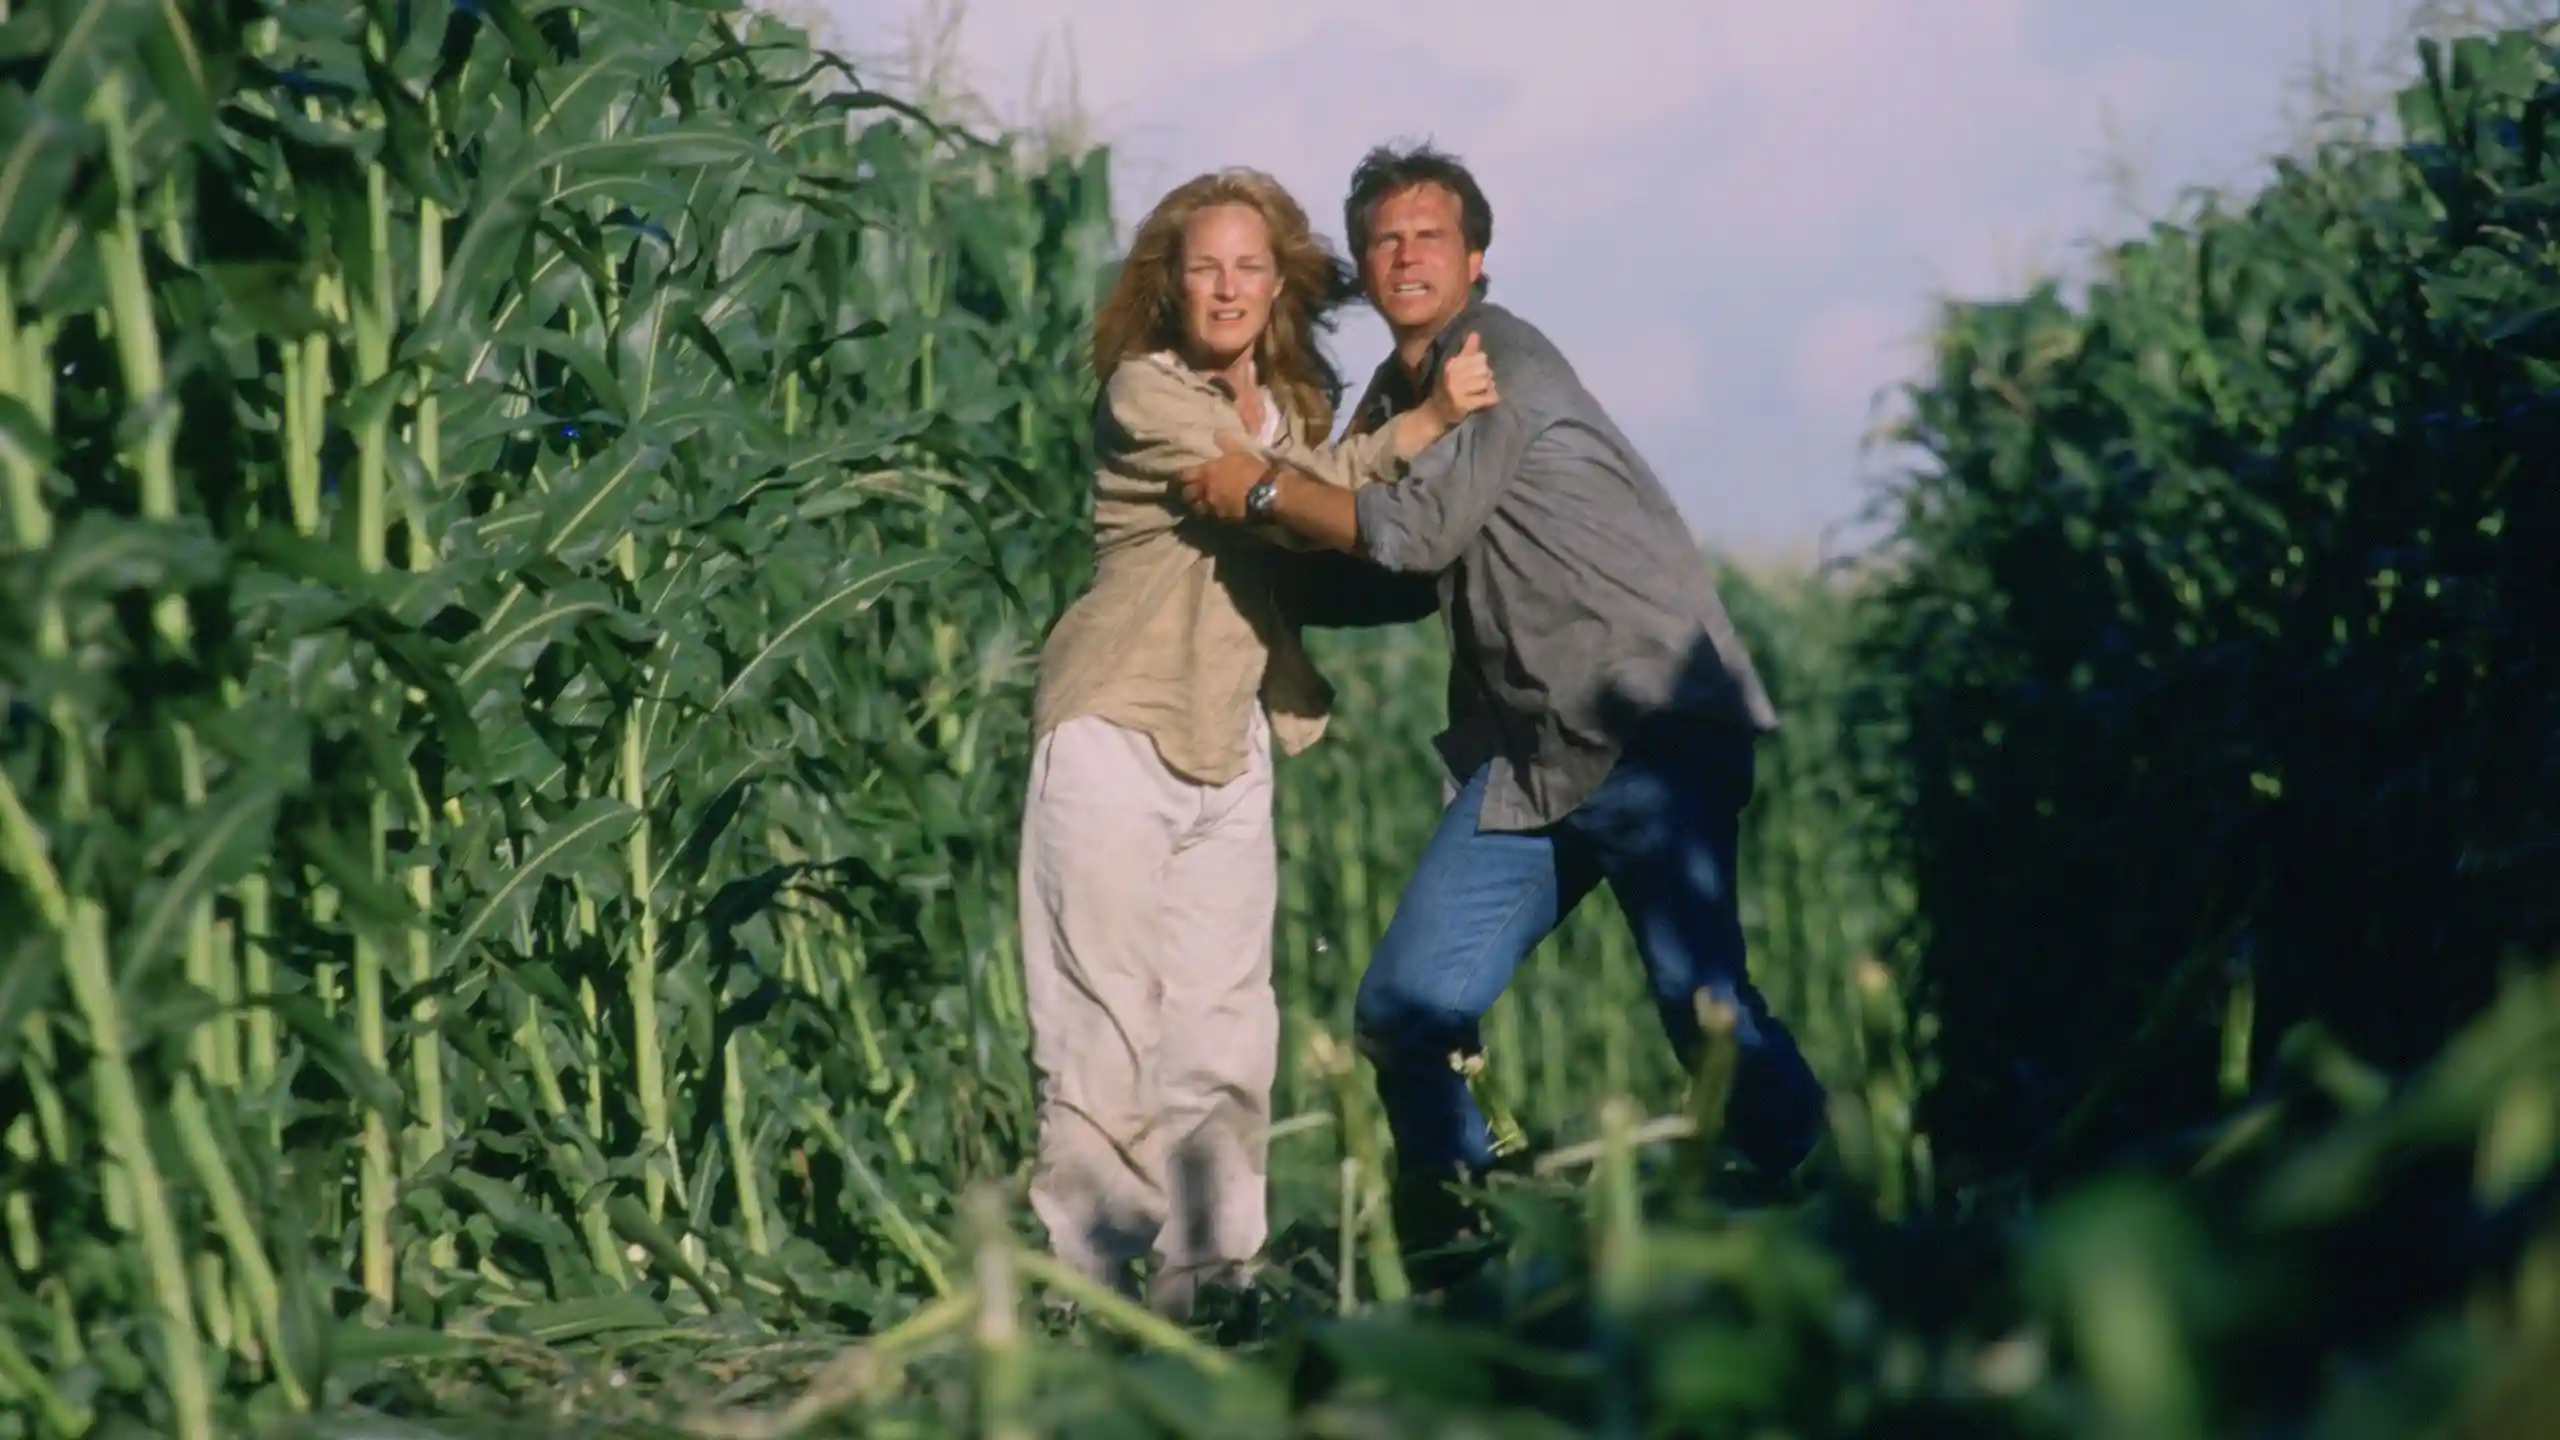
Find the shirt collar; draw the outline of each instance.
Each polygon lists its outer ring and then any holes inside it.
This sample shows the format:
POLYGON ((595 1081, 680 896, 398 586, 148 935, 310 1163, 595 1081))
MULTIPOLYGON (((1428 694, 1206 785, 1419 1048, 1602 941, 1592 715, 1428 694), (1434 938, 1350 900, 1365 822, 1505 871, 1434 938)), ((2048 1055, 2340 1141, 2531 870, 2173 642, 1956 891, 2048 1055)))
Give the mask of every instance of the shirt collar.
POLYGON ((1423 382, 1427 385, 1435 380, 1439 368, 1451 350, 1463 340, 1463 334, 1481 320, 1487 303, 1483 298, 1471 296, 1467 304, 1438 331, 1426 351, 1422 375, 1423 382))
MULTIPOLYGON (((1168 349, 1151 353, 1149 358, 1185 380, 1196 389, 1216 395, 1241 413, 1240 398, 1231 384, 1222 376, 1208 374, 1193 367, 1176 352, 1168 349)), ((1264 421, 1257 439, 1265 445, 1277 443, 1291 433, 1295 420, 1285 412, 1278 390, 1266 382, 1260 386, 1265 403, 1264 421)))

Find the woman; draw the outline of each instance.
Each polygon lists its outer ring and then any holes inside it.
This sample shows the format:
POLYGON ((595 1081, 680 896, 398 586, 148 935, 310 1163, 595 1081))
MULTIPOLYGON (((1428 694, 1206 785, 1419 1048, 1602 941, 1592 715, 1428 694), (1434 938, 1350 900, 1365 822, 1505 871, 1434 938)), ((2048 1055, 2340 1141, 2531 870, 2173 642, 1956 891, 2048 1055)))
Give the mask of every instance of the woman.
POLYGON ((1256 437, 1265 452, 1348 488, 1383 479, 1496 395, 1481 355, 1445 367, 1431 403, 1368 435, 1327 445, 1342 382, 1314 340, 1331 307, 1354 292, 1351 272, 1312 232, 1303 209, 1270 176, 1236 168, 1198 177, 1169 193, 1142 224, 1096 322, 1096 575, 1049 635, 1041 657, 1019 875, 1025 983, 1041 1097, 1032 1204, 1060 1258, 1105 1283, 1120 1284, 1127 1264, 1152 1247, 1158 1261, 1149 1299, 1166 1313, 1188 1315, 1200 1284, 1238 1281, 1265 1241, 1265 1139, 1279 1028, 1270 970, 1278 871, 1271 822, 1272 748, 1298 753, 1321 736, 1331 698, 1278 595, 1291 554, 1254 535, 1183 514, 1174 477, 1217 454, 1220 432, 1256 437))

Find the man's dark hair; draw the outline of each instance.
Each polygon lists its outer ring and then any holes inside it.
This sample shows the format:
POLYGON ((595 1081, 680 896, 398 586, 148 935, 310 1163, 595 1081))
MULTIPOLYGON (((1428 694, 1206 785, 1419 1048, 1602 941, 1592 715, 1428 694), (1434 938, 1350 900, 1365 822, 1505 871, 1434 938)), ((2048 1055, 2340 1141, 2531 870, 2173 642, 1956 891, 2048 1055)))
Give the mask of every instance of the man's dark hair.
MULTIPOLYGON (((1458 158, 1425 143, 1404 149, 1384 145, 1369 150, 1355 170, 1345 202, 1345 230, 1355 265, 1368 246, 1371 216, 1377 204, 1389 196, 1416 185, 1437 185, 1456 196, 1460 204, 1462 234, 1469 252, 1489 251, 1493 230, 1493 212, 1470 169, 1458 158)), ((1481 299, 1489 288, 1489 280, 1479 278, 1472 290, 1481 299)))

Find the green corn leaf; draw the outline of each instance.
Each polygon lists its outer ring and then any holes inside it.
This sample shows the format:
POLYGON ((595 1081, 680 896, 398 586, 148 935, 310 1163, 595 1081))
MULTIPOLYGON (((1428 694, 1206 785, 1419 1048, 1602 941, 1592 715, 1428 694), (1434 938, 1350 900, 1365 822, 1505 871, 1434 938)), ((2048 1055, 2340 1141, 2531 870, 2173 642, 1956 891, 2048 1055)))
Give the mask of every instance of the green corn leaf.
POLYGON ((575 871, 603 847, 620 838, 638 818, 628 806, 610 796, 591 796, 568 808, 527 841, 524 861, 498 881, 452 930, 436 962, 439 969, 451 968, 483 932, 531 899, 530 891, 547 879, 575 871))

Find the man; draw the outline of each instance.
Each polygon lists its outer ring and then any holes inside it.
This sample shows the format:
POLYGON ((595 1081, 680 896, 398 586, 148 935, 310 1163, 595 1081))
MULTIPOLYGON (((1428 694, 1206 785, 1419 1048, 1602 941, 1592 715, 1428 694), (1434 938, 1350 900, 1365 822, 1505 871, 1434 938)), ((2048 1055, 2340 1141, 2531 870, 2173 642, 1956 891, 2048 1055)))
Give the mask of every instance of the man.
POLYGON ((1708 577, 1705 559, 1656 476, 1544 334, 1482 295, 1492 211, 1463 163, 1426 147, 1371 152, 1353 175, 1345 227, 1367 296, 1396 340, 1355 410, 1355 425, 1374 426, 1427 396, 1439 363, 1464 346, 1482 346, 1501 381, 1503 402, 1470 417, 1396 481, 1348 492, 1268 461, 1233 437, 1224 457, 1184 476, 1187 503, 1228 522, 1277 526, 1398 573, 1434 575, 1453 650, 1448 727, 1435 741, 1457 787, 1364 977, 1355 1009, 1358 1040, 1372 1059, 1399 1157, 1398 1224, 1408 1248, 1450 1239, 1463 1216, 1440 1181, 1484 1172, 1494 1159, 1486 1123, 1452 1057, 1475 1052, 1477 1025, 1527 955, 1599 881, 1608 882, 1630 920, 1662 1022, 1685 1063, 1700 1049, 1702 999, 1729 1007, 1738 1057, 1724 1134, 1762 1174, 1783 1179, 1812 1151, 1823 1126, 1822 1090, 1797 1047, 1748 979, 1734 885, 1739 811, 1753 786, 1753 742, 1777 717, 1708 577))

